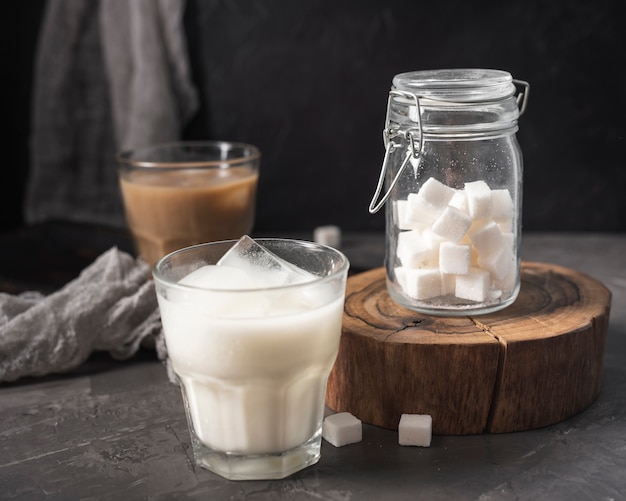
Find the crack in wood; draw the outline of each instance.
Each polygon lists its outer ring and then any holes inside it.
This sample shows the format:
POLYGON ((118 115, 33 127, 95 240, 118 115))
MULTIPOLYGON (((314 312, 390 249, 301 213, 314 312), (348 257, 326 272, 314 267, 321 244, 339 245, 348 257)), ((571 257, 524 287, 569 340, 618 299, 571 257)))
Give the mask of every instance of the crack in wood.
POLYGON ((383 342, 385 342, 391 339, 395 335, 405 331, 405 330, 416 327, 423 322, 423 319, 416 319, 405 324, 401 327, 391 332, 384 338, 383 342))
POLYGON ((495 411, 497 399, 500 392, 504 370, 504 366, 507 348, 507 344, 506 340, 493 331, 490 326, 481 322, 473 317, 469 317, 470 321, 483 332, 488 335, 493 337, 498 343, 498 360, 491 400, 490 398, 489 409, 483 432, 490 432, 495 416, 495 411))

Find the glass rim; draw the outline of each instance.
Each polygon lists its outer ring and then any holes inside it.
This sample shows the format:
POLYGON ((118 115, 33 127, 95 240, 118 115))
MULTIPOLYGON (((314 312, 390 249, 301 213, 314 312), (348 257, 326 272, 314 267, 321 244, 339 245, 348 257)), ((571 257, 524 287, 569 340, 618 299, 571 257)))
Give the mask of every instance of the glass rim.
POLYGON ((419 70, 396 74, 392 80, 393 87, 398 89, 416 92, 426 99, 430 98, 436 101, 457 101, 461 102, 497 99, 505 99, 515 95, 516 89, 512 75, 508 71, 496 69, 468 68, 454 68, 450 69, 419 70))
MULTIPOLYGON (((335 255, 341 263, 337 268, 330 273, 322 276, 316 275, 315 280, 282 285, 266 287, 244 288, 233 288, 203 287, 179 283, 164 276, 160 268, 165 261, 174 256, 194 251, 200 248, 221 245, 230 244, 229 248, 237 243, 238 239, 207 242, 182 248, 172 252, 160 258, 152 267, 152 274, 155 280, 164 285, 182 290, 190 290, 197 291, 241 294, 246 293, 257 293, 261 291, 269 291, 302 288, 334 280, 343 274, 347 275, 350 265, 348 258, 344 253, 332 247, 312 241, 288 238, 256 238, 253 240, 261 245, 265 242, 284 242, 295 243, 302 247, 314 248, 328 252, 335 255)), ((275 253, 270 249, 266 249, 270 252, 275 253)))
POLYGON ((176 141, 157 143, 141 147, 124 150, 116 154, 116 160, 120 165, 135 168, 214 168, 235 167, 241 164, 257 161, 262 157, 259 148, 249 143, 214 140, 204 140, 202 141, 176 141), (243 154, 232 158, 219 158, 208 160, 190 160, 172 161, 144 160, 134 157, 139 153, 152 153, 163 151, 190 148, 213 148, 219 151, 227 151, 239 148, 243 154))

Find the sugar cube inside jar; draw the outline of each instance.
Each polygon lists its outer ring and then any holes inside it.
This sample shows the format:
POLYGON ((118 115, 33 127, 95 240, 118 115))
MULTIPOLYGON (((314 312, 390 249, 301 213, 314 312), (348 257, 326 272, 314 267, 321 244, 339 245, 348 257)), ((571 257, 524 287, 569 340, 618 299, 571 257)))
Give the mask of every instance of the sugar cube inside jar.
POLYGON ((468 182, 458 189, 449 187, 431 176, 417 193, 411 194, 404 200, 394 201, 398 227, 397 239, 392 250, 394 265, 392 272, 402 293, 412 299, 446 307, 472 308, 478 304, 497 302, 502 297, 509 297, 516 287, 518 270, 516 239, 513 229, 516 224, 512 198, 507 189, 491 189, 485 181, 468 182))

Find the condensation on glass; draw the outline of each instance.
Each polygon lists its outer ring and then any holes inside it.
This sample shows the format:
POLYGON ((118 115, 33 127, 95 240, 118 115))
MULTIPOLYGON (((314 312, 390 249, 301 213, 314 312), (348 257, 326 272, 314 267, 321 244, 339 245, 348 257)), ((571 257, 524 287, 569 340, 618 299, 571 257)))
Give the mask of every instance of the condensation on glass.
POLYGON ((388 291, 396 303, 420 313, 450 316, 493 312, 512 304, 520 289, 520 259, 523 157, 516 136, 519 117, 526 107, 529 83, 513 79, 509 72, 487 69, 451 69, 410 72, 395 75, 389 96, 384 134, 385 155, 378 184, 369 209, 372 214, 386 206, 386 270, 388 291))

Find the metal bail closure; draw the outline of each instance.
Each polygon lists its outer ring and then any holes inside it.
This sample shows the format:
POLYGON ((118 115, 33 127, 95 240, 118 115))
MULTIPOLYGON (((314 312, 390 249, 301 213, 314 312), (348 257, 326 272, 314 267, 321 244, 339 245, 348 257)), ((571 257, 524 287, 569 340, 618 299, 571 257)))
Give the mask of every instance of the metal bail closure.
POLYGON ((374 195, 369 206, 369 212, 373 214, 378 212, 386 202, 411 158, 418 159, 422 153, 423 143, 423 133, 421 123, 421 110, 419 98, 416 94, 403 91, 393 90, 389 94, 385 125, 383 132, 383 140, 385 147, 385 153, 378 181, 374 195), (398 127, 392 128, 390 121, 390 113, 394 95, 408 100, 413 101, 414 108, 409 106, 409 118, 416 123, 417 127, 413 127, 403 130, 398 127), (397 173, 388 187, 382 198, 378 200, 383 189, 386 173, 389 166, 390 158, 392 151, 402 147, 402 143, 393 141, 397 137, 403 138, 406 142, 406 154, 399 168, 397 173), (417 139, 413 136, 416 131, 417 139))
POLYGON ((519 109, 519 115, 521 116, 525 112, 527 104, 530 85, 528 82, 522 80, 512 79, 518 93, 516 97, 517 104, 519 109))

